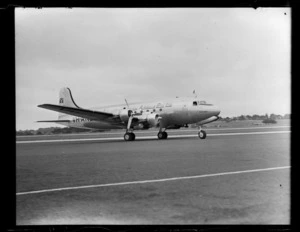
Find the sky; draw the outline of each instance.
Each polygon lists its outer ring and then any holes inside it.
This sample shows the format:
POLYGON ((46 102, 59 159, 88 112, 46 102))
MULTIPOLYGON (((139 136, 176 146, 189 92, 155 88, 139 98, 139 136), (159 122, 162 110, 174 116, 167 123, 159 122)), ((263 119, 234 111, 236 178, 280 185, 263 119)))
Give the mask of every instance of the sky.
POLYGON ((85 108, 124 103, 124 97, 129 102, 149 101, 153 99, 191 96, 194 89, 199 99, 218 105, 221 110, 221 117, 272 113, 284 115, 291 112, 291 8, 194 8, 72 8, 45 8, 41 9, 27 8, 16 8, 15 15, 16 87, 16 130, 22 130, 49 127, 59 125, 48 123, 35 123, 39 120, 56 120, 59 113, 36 107, 43 103, 58 104, 58 93, 61 87, 69 87, 78 106, 85 108))

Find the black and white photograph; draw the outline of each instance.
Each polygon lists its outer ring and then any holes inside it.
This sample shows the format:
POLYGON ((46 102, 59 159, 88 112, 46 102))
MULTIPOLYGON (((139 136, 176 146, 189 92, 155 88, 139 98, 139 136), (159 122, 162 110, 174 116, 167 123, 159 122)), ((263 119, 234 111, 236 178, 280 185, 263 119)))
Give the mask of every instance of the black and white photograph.
POLYGON ((16 225, 237 225, 246 224, 289 225, 291 220, 291 154, 290 150, 291 126, 291 7, 196 8, 181 7, 148 8, 27 8, 15 7, 15 92, 16 128, 16 225))

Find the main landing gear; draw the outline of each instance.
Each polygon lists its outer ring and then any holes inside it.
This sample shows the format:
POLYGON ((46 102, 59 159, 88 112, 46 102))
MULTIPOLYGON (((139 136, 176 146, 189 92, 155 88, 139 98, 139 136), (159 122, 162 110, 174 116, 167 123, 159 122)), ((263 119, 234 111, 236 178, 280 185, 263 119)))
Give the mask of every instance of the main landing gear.
POLYGON ((124 135, 124 140, 127 141, 134 141, 135 139, 135 134, 132 132, 126 132, 124 135))
MULTIPOLYGON (((134 141, 135 139, 135 134, 132 132, 131 125, 133 118, 132 112, 131 114, 130 112, 128 121, 127 126, 126 133, 124 135, 124 140, 127 141, 134 141)), ((168 135, 167 132, 164 131, 167 129, 160 128, 160 129, 157 135, 158 137, 158 139, 167 139, 168 135)))
POLYGON ((206 137, 206 132, 203 130, 202 130, 201 126, 198 127, 199 129, 198 135, 200 139, 205 139, 206 137))
POLYGON ((167 139, 168 135, 167 132, 163 131, 159 131, 158 135, 157 133, 158 139, 167 139))
POLYGON ((124 140, 127 141, 134 141, 135 139, 135 134, 130 130, 132 129, 130 129, 133 117, 132 113, 130 111, 129 118, 127 126, 126 133, 124 135, 124 140))

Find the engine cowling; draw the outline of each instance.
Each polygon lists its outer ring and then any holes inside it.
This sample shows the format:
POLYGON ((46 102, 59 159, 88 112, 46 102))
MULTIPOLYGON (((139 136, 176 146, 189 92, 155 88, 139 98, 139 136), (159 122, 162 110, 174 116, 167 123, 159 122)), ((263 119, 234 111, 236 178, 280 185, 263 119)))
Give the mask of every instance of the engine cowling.
POLYGON ((147 123, 151 126, 154 127, 158 127, 160 123, 161 117, 160 118, 158 114, 150 114, 146 116, 147 123))
POLYGON ((124 109, 120 111, 119 116, 120 114, 120 119, 124 122, 128 122, 130 115, 131 117, 132 111, 133 110, 124 109))
MULTIPOLYGON (((140 125, 135 125, 138 126, 141 130, 143 124, 143 128, 156 127, 158 127, 160 123, 161 117, 157 114, 136 114, 138 115, 134 115, 132 123, 134 124, 138 123, 142 124, 140 125), (147 125, 148 123, 148 127, 147 125)), ((119 116, 120 114, 120 119, 124 122, 128 122, 129 118, 132 114, 133 113, 132 110, 124 109, 120 111, 119 116)))

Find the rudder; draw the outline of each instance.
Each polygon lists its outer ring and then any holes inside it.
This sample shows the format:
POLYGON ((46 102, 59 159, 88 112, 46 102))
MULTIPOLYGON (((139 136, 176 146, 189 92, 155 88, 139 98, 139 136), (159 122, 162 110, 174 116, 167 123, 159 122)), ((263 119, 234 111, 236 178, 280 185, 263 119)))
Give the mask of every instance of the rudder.
MULTIPOLYGON (((75 102, 72 96, 71 90, 69 88, 65 87, 63 88, 61 88, 59 92, 59 105, 64 106, 76 108, 80 108, 75 102)), ((68 116, 71 117, 70 115, 59 113, 58 119, 59 118, 60 120, 60 118, 68 116)))

